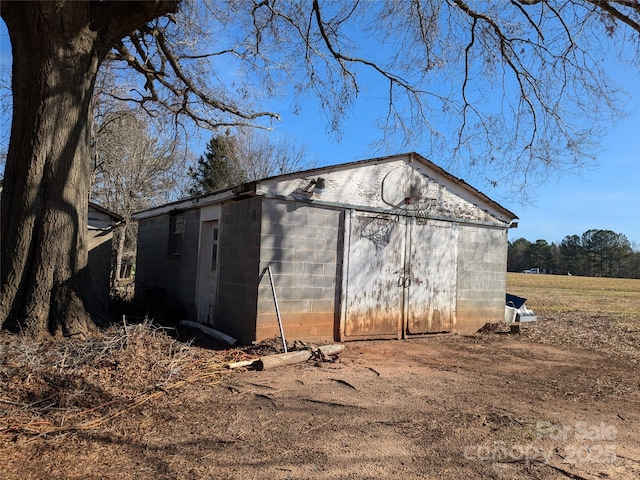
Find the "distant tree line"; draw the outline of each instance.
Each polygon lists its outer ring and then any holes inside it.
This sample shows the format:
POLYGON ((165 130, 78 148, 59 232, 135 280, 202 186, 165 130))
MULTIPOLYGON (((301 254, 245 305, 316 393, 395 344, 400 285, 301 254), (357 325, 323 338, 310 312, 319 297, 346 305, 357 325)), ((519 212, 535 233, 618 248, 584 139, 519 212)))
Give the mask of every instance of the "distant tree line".
POLYGON ((539 269, 540 273, 567 274, 600 277, 640 278, 640 250, 635 252, 625 235, 608 230, 591 229, 580 235, 574 235, 566 236, 558 245, 554 243, 549 244, 546 240, 538 240, 533 243, 521 238, 509 243, 508 254, 508 272, 519 272, 531 269, 539 269))

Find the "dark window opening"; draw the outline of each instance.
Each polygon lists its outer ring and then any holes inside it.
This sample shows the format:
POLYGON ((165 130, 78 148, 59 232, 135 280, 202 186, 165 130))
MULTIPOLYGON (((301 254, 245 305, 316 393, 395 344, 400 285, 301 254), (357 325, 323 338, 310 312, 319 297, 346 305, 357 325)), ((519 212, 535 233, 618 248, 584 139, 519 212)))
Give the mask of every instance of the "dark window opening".
POLYGON ((177 256, 181 255, 183 235, 184 231, 184 214, 182 213, 171 215, 170 220, 169 245, 169 255, 173 256, 177 256))
POLYGON ((211 261, 211 271, 216 271, 217 269, 218 253, 218 237, 219 229, 214 227, 213 232, 212 250, 211 261))

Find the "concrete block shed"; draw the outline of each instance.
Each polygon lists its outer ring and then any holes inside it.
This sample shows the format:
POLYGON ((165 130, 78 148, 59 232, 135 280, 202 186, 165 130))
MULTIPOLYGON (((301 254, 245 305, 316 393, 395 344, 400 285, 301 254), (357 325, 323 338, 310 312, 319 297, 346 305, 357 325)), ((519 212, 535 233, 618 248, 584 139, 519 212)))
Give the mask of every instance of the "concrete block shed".
POLYGON ((416 153, 365 160, 272 177, 137 213, 133 218, 139 222, 136 288, 139 294, 147 289, 162 290, 179 318, 203 322, 246 343, 280 335, 267 267, 271 267, 285 335, 288 340, 335 341, 381 338, 399 338, 443 332, 474 332, 486 323, 504 320, 508 231, 518 217, 477 190, 416 153))

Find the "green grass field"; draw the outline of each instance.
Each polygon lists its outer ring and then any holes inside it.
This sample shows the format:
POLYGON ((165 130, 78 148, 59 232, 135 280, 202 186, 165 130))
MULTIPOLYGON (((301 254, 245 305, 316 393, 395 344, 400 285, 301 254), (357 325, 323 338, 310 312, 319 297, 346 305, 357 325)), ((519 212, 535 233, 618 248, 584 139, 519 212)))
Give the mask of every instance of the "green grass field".
POLYGON ((526 305, 538 314, 571 313, 581 313, 604 316, 627 323, 640 322, 640 279, 622 279, 567 276, 507 273, 507 292, 529 299, 526 305))

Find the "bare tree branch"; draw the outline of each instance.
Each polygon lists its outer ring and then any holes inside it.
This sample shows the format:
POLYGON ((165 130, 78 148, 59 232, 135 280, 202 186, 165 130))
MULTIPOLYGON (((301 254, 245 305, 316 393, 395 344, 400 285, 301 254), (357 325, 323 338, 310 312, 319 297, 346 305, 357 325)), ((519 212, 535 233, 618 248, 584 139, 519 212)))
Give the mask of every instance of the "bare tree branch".
POLYGON ((619 20, 632 28, 636 31, 640 33, 640 22, 637 21, 631 18, 630 14, 626 14, 616 8, 611 4, 617 4, 630 9, 631 13, 640 14, 640 2, 636 1, 627 1, 623 0, 619 1, 591 0, 587 0, 591 3, 600 8, 618 20, 619 20))

